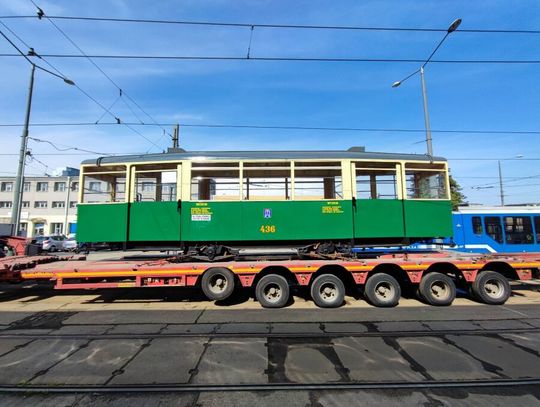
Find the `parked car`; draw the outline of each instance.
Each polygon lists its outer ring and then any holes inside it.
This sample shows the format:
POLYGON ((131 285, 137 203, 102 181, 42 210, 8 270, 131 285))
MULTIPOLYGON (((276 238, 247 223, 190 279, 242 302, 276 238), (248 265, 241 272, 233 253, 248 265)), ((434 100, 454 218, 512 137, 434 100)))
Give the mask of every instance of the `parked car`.
POLYGON ((64 246, 65 236, 57 235, 59 236, 38 236, 35 241, 42 244, 42 250, 51 252, 63 250, 64 246))
POLYGON ((75 251, 78 249, 78 245, 77 241, 75 237, 69 237, 63 241, 63 249, 66 251, 75 251))

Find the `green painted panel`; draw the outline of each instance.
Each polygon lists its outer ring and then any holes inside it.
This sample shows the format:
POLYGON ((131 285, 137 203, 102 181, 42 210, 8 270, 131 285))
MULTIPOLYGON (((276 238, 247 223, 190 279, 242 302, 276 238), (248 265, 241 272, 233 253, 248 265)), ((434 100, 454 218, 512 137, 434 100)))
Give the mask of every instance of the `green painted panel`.
POLYGON ((404 200, 406 237, 445 237, 452 236, 452 220, 451 201, 423 200, 404 200))
POLYGON ((352 201, 244 201, 242 202, 186 202, 182 204, 182 239, 186 241, 216 241, 279 240, 346 239, 352 238, 352 201))
POLYGON ((181 234, 184 241, 225 241, 242 240, 242 202, 183 202, 181 215, 182 223, 182 230, 181 234))
POLYGON ((405 234, 403 212, 403 200, 397 200, 375 199, 363 200, 356 200, 356 210, 354 213, 354 232, 355 238, 378 238, 387 237, 391 238, 398 237, 404 237, 405 234))
POLYGON ((80 242, 122 242, 126 241, 128 210, 128 203, 112 203, 110 204, 79 204, 77 208, 77 240, 80 242))
POLYGON ((244 240, 314 240, 337 239, 352 239, 352 201, 346 201, 270 201, 266 202, 250 201, 243 202, 243 231, 242 235, 244 240))
POLYGON ((131 203, 129 220, 129 241, 180 241, 180 216, 176 201, 168 201, 166 202, 135 202, 131 203))

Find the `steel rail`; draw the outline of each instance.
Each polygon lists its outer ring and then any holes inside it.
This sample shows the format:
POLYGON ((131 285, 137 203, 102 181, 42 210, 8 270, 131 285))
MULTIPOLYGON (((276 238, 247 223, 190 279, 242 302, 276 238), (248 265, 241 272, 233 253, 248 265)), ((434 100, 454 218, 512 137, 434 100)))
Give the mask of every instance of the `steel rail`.
POLYGON ((533 327, 529 328, 495 329, 461 330, 436 330, 414 331, 392 331, 344 332, 249 332, 208 332, 204 333, 198 332, 164 333, 135 333, 131 334, 127 333, 118 334, 74 333, 44 333, 32 334, 27 332, 19 334, 16 333, 10 334, 9 329, 0 332, 0 339, 25 339, 29 340, 42 339, 72 339, 101 340, 105 339, 109 340, 175 338, 329 338, 352 337, 438 337, 450 335, 481 336, 491 336, 501 334, 536 333, 540 332, 540 327, 533 327))
POLYGON ((124 385, 120 386, 88 385, 0 385, 0 393, 83 393, 150 393, 173 392, 179 393, 196 392, 277 391, 294 391, 303 390, 307 391, 318 390, 369 390, 392 389, 427 389, 462 388, 503 387, 511 387, 540 385, 540 378, 527 378, 525 379, 502 379, 451 381, 435 381, 431 380, 406 382, 400 381, 321 383, 306 384, 302 383, 227 384, 212 384, 206 385, 180 384, 124 385))

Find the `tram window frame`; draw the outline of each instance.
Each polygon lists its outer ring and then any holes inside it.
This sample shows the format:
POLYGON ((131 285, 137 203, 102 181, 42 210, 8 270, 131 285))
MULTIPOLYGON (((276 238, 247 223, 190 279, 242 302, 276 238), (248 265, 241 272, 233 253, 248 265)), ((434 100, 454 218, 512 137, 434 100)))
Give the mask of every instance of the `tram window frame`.
POLYGON ((482 223, 482 218, 479 216, 473 216, 471 219, 471 224, 473 232, 476 235, 482 235, 484 232, 483 224, 482 223))
POLYGON ((387 168, 368 168, 371 164, 370 164, 362 168, 356 168, 356 173, 354 179, 356 190, 357 199, 387 199, 394 200, 399 199, 398 171, 395 164, 390 166, 387 168), (382 194, 378 191, 386 191, 386 189, 391 189, 393 193, 382 194), (361 189, 362 184, 367 184, 367 189, 361 189), (367 179, 363 179, 360 177, 367 177, 367 179), (390 180, 386 178, 391 177, 390 180))
POLYGON ((292 170, 291 162, 285 161, 276 162, 272 161, 264 162, 251 161, 249 162, 243 162, 242 197, 242 201, 288 201, 292 199, 293 193, 292 170))
POLYGON ((484 219, 485 234, 498 243, 503 244, 504 238, 503 229, 501 219, 499 216, 485 216, 484 219), (491 228, 495 226, 499 228, 493 232, 490 232, 491 228), (496 223, 498 224, 494 224, 494 220, 496 223))
POLYGON ((518 244, 525 245, 534 243, 532 222, 530 216, 525 215, 523 216, 504 216, 503 223, 504 221, 505 235, 505 243, 515 245, 513 244, 518 244))
POLYGON ((303 201, 340 200, 344 200, 344 190, 342 169, 342 165, 341 161, 323 161, 319 162, 305 161, 294 161, 294 183, 293 187, 294 193, 294 200, 303 201))
POLYGON ((447 164, 438 162, 429 164, 425 163, 407 162, 404 165, 404 177, 403 181, 405 195, 405 199, 414 200, 450 200, 450 191, 447 164), (438 185, 432 186, 431 179, 435 179, 438 185), (427 180, 427 186, 423 183, 427 180))
POLYGON ((191 167, 190 178, 190 201, 197 202, 204 201, 227 202, 240 201, 240 166, 238 162, 227 162, 223 163, 211 162, 193 162, 191 167))
POLYGON ((126 199, 127 165, 123 165, 100 166, 92 166, 83 168, 79 181, 82 186, 81 200, 80 203, 104 204, 125 203, 126 199), (95 190, 89 187, 91 184, 95 186, 99 182, 100 188, 95 190))

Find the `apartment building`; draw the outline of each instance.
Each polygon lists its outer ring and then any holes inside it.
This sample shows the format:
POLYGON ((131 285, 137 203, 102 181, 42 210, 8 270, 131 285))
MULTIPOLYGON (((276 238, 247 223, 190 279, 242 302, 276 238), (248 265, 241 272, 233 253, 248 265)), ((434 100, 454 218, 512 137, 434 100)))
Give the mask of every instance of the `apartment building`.
MULTIPOLYGON (((77 215, 77 207, 79 192, 79 169, 67 168, 58 170, 54 176, 26 177, 24 178, 21 212, 20 231, 19 235, 30 237, 41 235, 51 235, 76 233, 77 215)), ((89 177, 85 177, 84 188, 84 203, 112 202, 125 199, 125 180, 121 179, 118 185, 113 198, 111 184, 107 181, 89 177)), ((15 177, 0 177, 0 223, 5 224, 11 223, 13 195, 14 195, 15 177)), ((136 200, 151 200, 158 186, 156 178, 147 177, 136 184, 136 200)), ((176 196, 175 186, 165 186, 163 190, 170 196, 170 200, 174 200, 176 196)))
MULTIPOLYGON (((66 169, 60 176, 24 177, 21 211, 20 235, 31 237, 38 235, 59 234, 76 232, 76 210, 79 185, 78 178, 78 169, 66 169)), ((11 223, 15 177, 0 177, 0 223, 11 223)))

